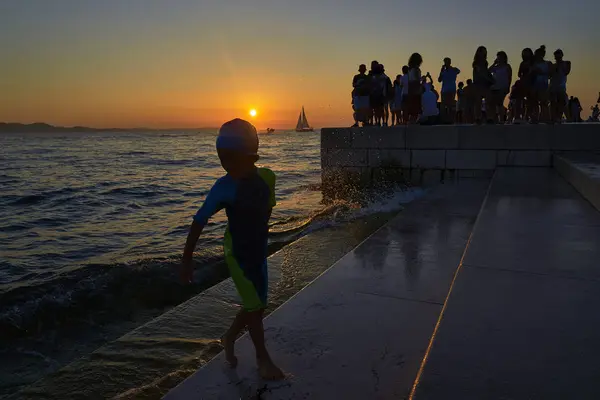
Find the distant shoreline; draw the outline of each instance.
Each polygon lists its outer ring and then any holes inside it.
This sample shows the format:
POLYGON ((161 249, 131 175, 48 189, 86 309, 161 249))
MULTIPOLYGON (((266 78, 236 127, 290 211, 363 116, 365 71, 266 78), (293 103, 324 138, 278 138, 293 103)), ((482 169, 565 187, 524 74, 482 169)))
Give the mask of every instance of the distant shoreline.
POLYGON ((14 123, 8 123, 0 122, 0 133, 51 133, 102 132, 131 132, 154 131, 198 131, 217 130, 218 128, 207 127, 201 128, 148 128, 144 127, 132 128, 97 128, 82 126, 65 127, 61 126, 56 126, 45 123, 34 123, 30 124, 14 123))

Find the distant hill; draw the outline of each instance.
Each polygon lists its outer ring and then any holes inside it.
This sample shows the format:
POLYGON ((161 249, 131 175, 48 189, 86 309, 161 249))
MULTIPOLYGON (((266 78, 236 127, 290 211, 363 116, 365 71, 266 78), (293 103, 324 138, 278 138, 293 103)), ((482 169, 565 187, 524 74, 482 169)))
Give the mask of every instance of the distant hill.
POLYGON ((0 122, 0 133, 51 133, 56 132, 60 133, 73 132, 124 132, 147 131, 196 131, 213 130, 216 128, 176 128, 162 129, 140 128, 94 128, 81 126, 65 127, 52 125, 45 123, 34 123, 30 124, 14 123, 6 123, 0 122))

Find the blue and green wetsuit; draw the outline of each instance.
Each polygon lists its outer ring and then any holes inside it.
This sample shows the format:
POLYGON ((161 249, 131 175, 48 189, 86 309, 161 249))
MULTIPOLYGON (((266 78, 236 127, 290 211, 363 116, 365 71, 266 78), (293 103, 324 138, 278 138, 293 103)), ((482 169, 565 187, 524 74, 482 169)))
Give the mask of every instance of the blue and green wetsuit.
POLYGON ((252 173, 241 179, 234 179, 228 174, 218 180, 211 189, 204 203, 193 219, 198 223, 205 225, 210 217, 220 210, 225 208, 228 219, 228 224, 224 238, 224 250, 226 262, 245 309, 249 311, 256 311, 266 307, 268 282, 267 265, 268 223, 273 208, 276 204, 274 189, 276 178, 274 173, 268 168, 256 168, 252 173))

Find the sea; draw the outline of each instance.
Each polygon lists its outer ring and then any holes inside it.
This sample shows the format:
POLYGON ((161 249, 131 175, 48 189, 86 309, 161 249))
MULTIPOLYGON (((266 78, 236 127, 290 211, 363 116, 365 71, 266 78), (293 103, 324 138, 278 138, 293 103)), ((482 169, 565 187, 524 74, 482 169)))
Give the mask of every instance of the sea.
MULTIPOLYGON (((0 398, 122 398, 158 398, 221 350, 218 340, 231 316, 231 310, 236 304, 234 289, 226 298, 198 315, 209 313, 216 323, 197 318, 188 310, 208 307, 206 300, 228 277, 221 246, 226 220, 224 212, 213 216, 196 247, 194 283, 182 286, 176 273, 190 222, 215 180, 224 174, 214 148, 216 129, 192 131, 129 131, 49 133, 0 133, 0 398), (171 318, 190 320, 184 331, 170 333, 168 338, 157 334, 171 318), (138 331, 136 341, 123 340, 138 331), (149 357, 150 351, 161 356, 149 357)), ((407 203, 423 195, 422 189, 400 186, 359 203, 348 201, 323 202, 320 183, 320 133, 277 132, 260 135, 260 165, 271 168, 277 175, 277 203, 270 224, 269 252, 274 255, 278 283, 269 290, 274 302, 269 311, 289 298, 376 230, 407 203)))

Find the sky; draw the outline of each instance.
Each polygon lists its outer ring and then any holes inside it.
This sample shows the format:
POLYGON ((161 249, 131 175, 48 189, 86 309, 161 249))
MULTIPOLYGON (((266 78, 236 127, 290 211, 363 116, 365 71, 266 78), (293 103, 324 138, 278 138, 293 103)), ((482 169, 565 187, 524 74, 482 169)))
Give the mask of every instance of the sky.
POLYGON ((451 57, 454 65, 462 69, 459 79, 466 80, 472 74, 470 66, 476 47, 484 44, 488 48, 490 64, 498 50, 505 50, 516 74, 522 48, 547 45, 549 59, 556 48, 561 48, 573 65, 568 84, 568 94, 580 97, 586 117, 600 90, 600 59, 598 11, 596 0, 503 0, 422 0, 418 2, 391 0, 347 1, 317 0, 0 0, 0 121, 29 123, 41 121, 63 126, 82 125, 100 127, 215 127, 234 117, 250 118, 248 111, 254 108, 259 114, 252 120, 260 129, 294 127, 301 107, 305 106, 309 122, 316 127, 348 125, 352 123, 351 98, 351 80, 359 64, 377 60, 385 65, 388 76, 398 74, 412 52, 420 52, 424 58, 423 71, 437 75, 445 56, 451 57))

